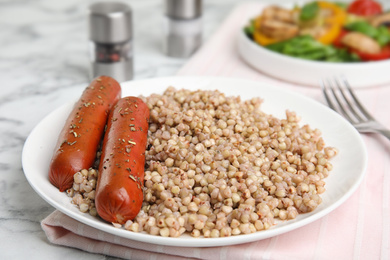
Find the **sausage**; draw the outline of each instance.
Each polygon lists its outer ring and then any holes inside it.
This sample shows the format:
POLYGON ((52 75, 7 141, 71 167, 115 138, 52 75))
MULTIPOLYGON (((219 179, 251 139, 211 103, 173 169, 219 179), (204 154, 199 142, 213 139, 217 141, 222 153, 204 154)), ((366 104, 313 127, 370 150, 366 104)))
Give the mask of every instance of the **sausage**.
POLYGON ((128 220, 134 219, 140 210, 143 202, 143 193, 144 173, 149 114, 149 109, 145 103, 139 98, 135 97, 126 97, 119 100, 111 111, 109 115, 106 132, 103 141, 103 145, 101 158, 99 166, 99 172, 95 196, 95 205, 99 216, 103 219, 109 222, 123 224, 128 220))
POLYGON ((85 89, 80 98, 73 107, 59 136, 49 168, 49 181, 62 192, 73 186, 73 175, 80 170, 91 168, 95 160, 97 151, 103 135, 109 112, 113 105, 121 98, 121 88, 118 82, 114 79, 107 76, 102 76, 93 80, 89 86, 85 89))

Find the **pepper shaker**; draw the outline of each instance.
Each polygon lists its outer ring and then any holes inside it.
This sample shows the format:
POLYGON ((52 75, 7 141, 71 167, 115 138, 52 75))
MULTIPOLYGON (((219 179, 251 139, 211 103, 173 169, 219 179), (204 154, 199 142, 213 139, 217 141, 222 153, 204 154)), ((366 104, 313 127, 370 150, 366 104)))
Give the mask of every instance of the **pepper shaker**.
POLYGON ((183 58, 188 57, 194 53, 202 43, 202 0, 164 0, 165 13, 164 20, 164 29, 163 50, 165 54, 172 57, 183 58))
POLYGON ((131 9, 128 5, 118 2, 99 2, 91 5, 89 9, 89 40, 90 48, 91 74, 92 78, 103 75, 109 76, 115 79, 119 82, 124 82, 133 78, 133 59, 132 26, 132 14, 131 9))

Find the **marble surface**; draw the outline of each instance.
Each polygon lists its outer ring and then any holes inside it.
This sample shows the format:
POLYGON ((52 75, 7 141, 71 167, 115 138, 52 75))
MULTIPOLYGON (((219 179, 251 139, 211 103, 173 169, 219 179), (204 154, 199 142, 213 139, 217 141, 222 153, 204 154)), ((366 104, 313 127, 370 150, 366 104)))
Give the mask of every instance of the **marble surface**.
MULTIPOLYGON (((22 170, 21 155, 24 142, 35 125, 51 111, 80 94, 89 81, 89 62, 88 51, 86 9, 94 1, 84 0, 0 0, 0 73, 2 80, 0 95, 0 259, 114 259, 106 256, 92 254, 75 249, 53 245, 49 243, 40 225, 40 221, 55 210, 34 192, 27 181, 22 170)), ((186 59, 169 58, 162 53, 161 21, 162 17, 162 0, 126 0, 132 6, 134 18, 134 53, 135 79, 174 75, 179 68, 185 63, 186 59)), ((204 6, 203 25, 204 41, 208 38, 239 1, 233 0, 206 0, 204 6)))

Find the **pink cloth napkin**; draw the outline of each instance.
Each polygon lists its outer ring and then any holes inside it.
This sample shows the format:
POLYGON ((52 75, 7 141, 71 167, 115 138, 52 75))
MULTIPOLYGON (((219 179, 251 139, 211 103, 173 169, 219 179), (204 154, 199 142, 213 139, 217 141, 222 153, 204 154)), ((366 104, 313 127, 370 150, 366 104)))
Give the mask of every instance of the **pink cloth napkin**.
MULTIPOLYGON (((331 213, 316 221, 297 230, 267 239, 255 242, 233 246, 206 248, 185 248, 155 245, 126 239, 112 235, 83 224, 57 211, 54 212, 42 221, 42 227, 51 243, 77 248, 90 252, 114 256, 129 259, 285 259, 390 259, 390 141, 378 135, 363 135, 367 147, 369 156, 368 171, 363 182, 356 192, 343 204, 331 213)), ((178 73, 178 75, 190 75, 236 77, 255 80, 270 85, 276 85, 299 92, 324 103, 319 87, 304 87, 281 81, 267 76, 248 66, 239 56, 236 49, 236 36, 239 29, 253 11, 262 7, 261 3, 248 3, 237 6, 211 38, 189 61, 178 73)), ((390 86, 384 86, 357 90, 358 94, 371 113, 390 129, 390 118, 388 114, 390 107, 388 100, 390 93, 390 86)))

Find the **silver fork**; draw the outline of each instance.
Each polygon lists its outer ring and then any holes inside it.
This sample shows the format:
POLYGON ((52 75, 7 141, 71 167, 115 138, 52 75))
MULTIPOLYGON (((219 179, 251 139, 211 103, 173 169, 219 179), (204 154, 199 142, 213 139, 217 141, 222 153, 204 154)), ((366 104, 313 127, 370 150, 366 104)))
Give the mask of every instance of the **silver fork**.
POLYGON ((342 79, 335 78, 332 80, 328 79, 320 81, 321 88, 329 107, 344 116, 359 132, 364 133, 377 133, 381 134, 386 137, 390 140, 390 130, 387 129, 372 116, 366 110, 353 92, 351 87, 345 77, 340 78, 342 79))

